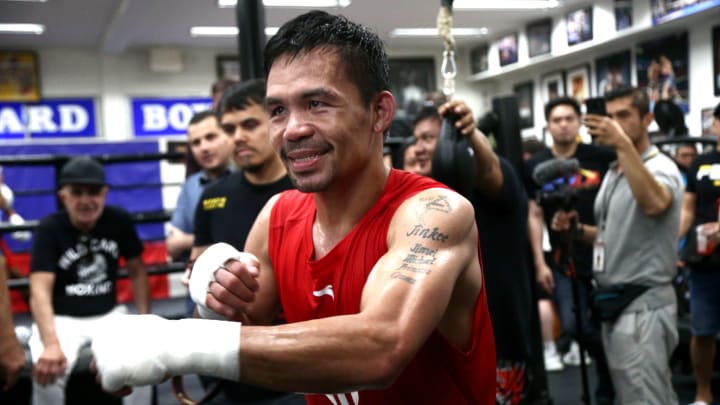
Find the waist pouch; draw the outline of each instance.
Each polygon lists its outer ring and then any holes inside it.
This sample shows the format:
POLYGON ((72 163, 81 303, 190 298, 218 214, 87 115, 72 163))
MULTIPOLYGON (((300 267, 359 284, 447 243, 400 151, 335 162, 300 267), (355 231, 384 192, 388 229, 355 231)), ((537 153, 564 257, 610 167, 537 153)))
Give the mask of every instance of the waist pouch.
POLYGON ((648 286, 633 284, 621 284, 600 288, 599 286, 592 294, 592 305, 593 315, 599 320, 613 322, 618 318, 625 308, 633 302, 638 297, 648 290, 648 286))

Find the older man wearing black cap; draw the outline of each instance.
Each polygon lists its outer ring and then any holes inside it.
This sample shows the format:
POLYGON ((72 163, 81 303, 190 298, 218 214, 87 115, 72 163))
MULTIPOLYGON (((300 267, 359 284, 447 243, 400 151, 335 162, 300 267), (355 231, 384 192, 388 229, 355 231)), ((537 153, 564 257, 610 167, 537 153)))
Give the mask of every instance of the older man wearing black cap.
MULTIPOLYGON (((90 343, 93 334, 115 314, 128 312, 125 308, 117 305, 115 281, 117 277, 119 258, 124 257, 132 285, 135 303, 139 313, 149 313, 149 290, 146 270, 141 260, 143 247, 128 212, 120 208, 105 205, 108 188, 103 167, 95 160, 85 157, 77 157, 64 164, 60 174, 57 194, 65 209, 50 215, 41 220, 35 231, 30 271, 31 308, 34 321, 30 346, 33 362, 34 404, 65 404, 65 384, 78 357, 79 349, 90 343)), ((133 402, 138 398, 128 398, 133 402)))

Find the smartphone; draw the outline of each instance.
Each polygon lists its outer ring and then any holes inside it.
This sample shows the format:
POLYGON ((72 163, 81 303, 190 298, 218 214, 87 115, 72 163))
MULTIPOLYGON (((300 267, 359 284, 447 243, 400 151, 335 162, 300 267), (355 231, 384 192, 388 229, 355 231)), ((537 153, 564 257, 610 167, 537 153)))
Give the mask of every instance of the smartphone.
POLYGON ((601 97, 595 98, 589 98, 585 100, 586 106, 586 113, 589 114, 603 115, 607 115, 605 104, 605 99, 601 97))

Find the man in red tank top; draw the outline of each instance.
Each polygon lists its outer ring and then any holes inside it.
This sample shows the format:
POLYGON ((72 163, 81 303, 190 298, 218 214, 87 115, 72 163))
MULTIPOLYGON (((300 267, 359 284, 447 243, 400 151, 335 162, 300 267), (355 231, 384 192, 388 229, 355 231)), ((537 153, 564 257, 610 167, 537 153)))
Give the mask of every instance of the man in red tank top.
MULTIPOLYGON (((375 33, 342 17, 314 11, 286 23, 268 43, 265 50, 270 141, 280 155, 297 190, 285 192, 270 200, 258 217, 248 237, 243 254, 214 244, 200 257, 193 268, 190 289, 203 317, 221 316, 238 322, 199 320, 195 322, 155 320, 139 323, 145 330, 141 345, 153 347, 153 362, 136 354, 115 359, 101 339, 94 351, 105 389, 157 382, 160 367, 163 376, 198 371, 284 391, 306 392, 308 404, 495 404, 495 348, 487 305, 473 207, 465 198, 434 180, 385 167, 382 157, 384 136, 395 113, 395 99, 388 89, 388 63, 383 44, 375 33), (175 330, 173 337, 187 342, 181 350, 154 343, 165 330, 175 330), (268 327, 282 305, 288 324, 268 327)), ((459 120, 461 127, 473 126, 472 120, 459 120)), ((134 339, 125 332, 121 339, 134 339)))

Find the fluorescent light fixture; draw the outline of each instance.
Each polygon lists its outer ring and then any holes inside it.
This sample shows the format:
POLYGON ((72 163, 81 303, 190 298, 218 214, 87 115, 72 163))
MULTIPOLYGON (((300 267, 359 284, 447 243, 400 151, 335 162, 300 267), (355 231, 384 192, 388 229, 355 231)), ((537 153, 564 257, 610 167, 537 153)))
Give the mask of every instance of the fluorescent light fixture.
POLYGON ((559 7, 560 3, 558 0, 513 0, 493 1, 471 0, 455 0, 452 7, 458 10, 517 10, 540 9, 547 9, 559 7))
MULTIPOLYGON (((407 37, 430 36, 438 36, 438 28, 398 28, 390 31, 389 34, 392 37, 407 37)), ((466 36, 480 36, 488 34, 488 29, 484 27, 480 28, 452 28, 452 35, 457 37, 466 36)))
MULTIPOLYGON (((338 7, 343 8, 349 6, 352 0, 262 0, 265 7, 290 7, 317 8, 331 8, 338 7)), ((236 7, 237 0, 217 0, 218 7, 223 8, 236 7)))
POLYGON ((33 34, 38 35, 42 34, 45 30, 45 26, 40 24, 30 24, 8 23, 0 24, 0 33, 28 34, 33 34))
MULTIPOLYGON (((191 36, 196 37, 208 36, 209 37, 230 37, 237 36, 239 32, 238 27, 224 26, 195 26, 190 28, 190 32, 191 36)), ((276 34, 279 28, 280 27, 266 27, 264 31, 266 36, 272 36, 276 34)))

